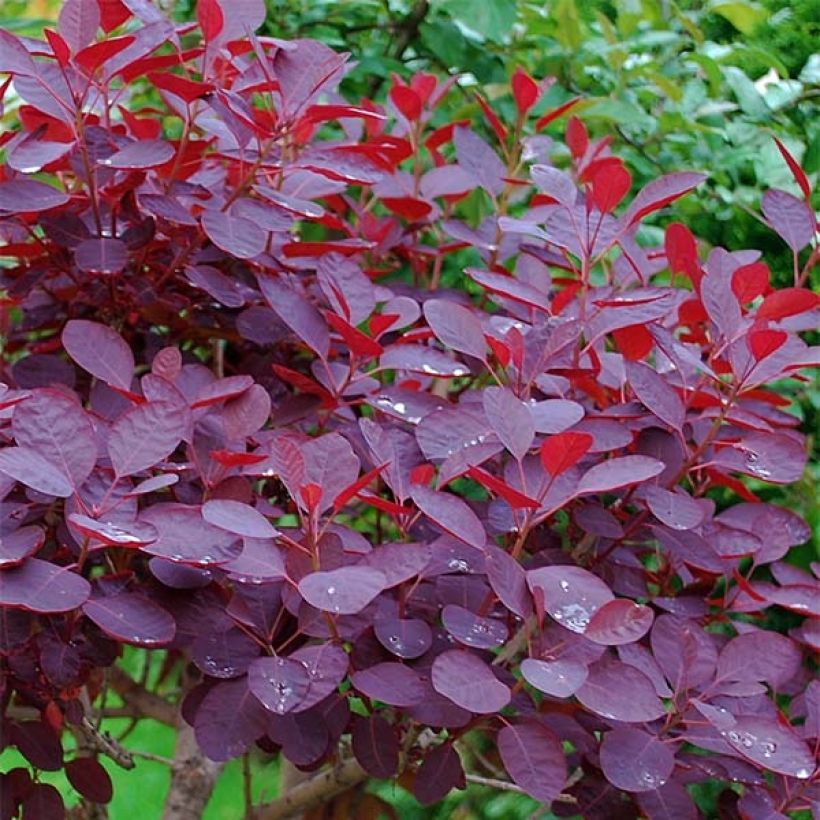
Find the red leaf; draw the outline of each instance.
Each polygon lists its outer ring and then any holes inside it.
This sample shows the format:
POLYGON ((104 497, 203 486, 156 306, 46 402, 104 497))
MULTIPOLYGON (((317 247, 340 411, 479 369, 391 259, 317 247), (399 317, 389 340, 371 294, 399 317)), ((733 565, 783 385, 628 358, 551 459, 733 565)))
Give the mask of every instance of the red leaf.
POLYGON ((94 43, 81 50, 75 57, 75 62, 89 74, 102 65, 111 58, 132 44, 136 39, 134 35, 125 35, 123 36, 94 43))
POLYGON ((644 359, 652 350, 654 343, 654 338, 644 325, 634 325, 613 330, 612 335, 618 349, 628 361, 638 361, 644 359))
POLYGON ((780 139, 775 136, 773 138, 781 154, 788 165, 792 173, 806 200, 809 201, 811 194, 811 186, 805 173, 798 163, 780 139))
POLYGON ((214 87, 212 83, 198 82, 173 74, 156 72, 148 72, 147 78, 156 88, 167 91, 179 97, 186 103, 190 103, 213 91, 214 87))
POLYGON ((312 512, 317 508, 321 498, 322 492, 322 488, 318 485, 314 483, 310 483, 300 487, 299 490, 300 495, 308 511, 312 512))
POLYGON ((70 48, 62 37, 56 32, 48 28, 44 28, 44 33, 48 42, 52 49, 57 60, 61 67, 65 67, 70 59, 70 48))
POLYGON ((505 143, 507 138, 507 129, 503 124, 485 99, 481 94, 476 93, 476 97, 490 125, 500 142, 505 143))
POLYGON ((202 32, 205 42, 209 43, 216 39, 223 29, 224 23, 224 17, 222 9, 217 0, 198 0, 196 7, 196 18, 202 32))
POLYGON ((237 452, 226 450, 213 450, 208 454, 216 461, 223 466, 231 468, 231 467, 252 465, 266 460, 267 456, 263 454, 241 452, 237 452))
POLYGON ((740 305, 747 304, 765 293, 769 285, 769 276, 770 272, 768 266, 762 262, 756 262, 740 267, 733 272, 731 285, 732 290, 740 305))
POLYGON ((540 453, 542 464, 546 470, 553 478, 565 472, 577 463, 588 451, 592 445, 594 439, 590 434, 567 431, 546 438, 542 444, 540 453))
POLYGON ((581 97, 576 97, 571 99, 554 109, 548 112, 537 121, 535 126, 536 130, 541 130, 556 119, 577 105, 581 101, 581 97))
POLYGON ((101 27, 106 34, 118 27, 128 20, 131 16, 131 11, 119 0, 97 0, 100 9, 101 17, 101 27))
POLYGON ((582 121, 577 116, 572 116, 568 122, 566 130, 566 143, 570 150, 572 157, 577 160, 585 154, 589 144, 589 140, 587 130, 582 121))
POLYGON ((411 122, 415 122, 420 118, 422 111, 422 103, 417 93, 411 88, 405 85, 394 84, 389 93, 389 98, 396 108, 405 118, 411 122))
POLYGON ((487 489, 504 499, 513 509, 537 509, 540 505, 537 500, 529 497, 511 487, 500 479, 478 467, 470 467, 467 474, 487 489))
POLYGON ((538 85, 532 77, 525 71, 517 66, 511 80, 512 91, 518 111, 521 116, 525 115, 536 103, 540 95, 540 90, 538 85))
POLYGON ((368 358, 381 355, 385 349, 378 343, 337 315, 327 311, 325 317, 331 327, 342 336, 353 354, 368 358))
POLYGON ((692 264, 697 264, 697 245, 694 237, 688 227, 676 221, 667 227, 665 235, 665 250, 669 267, 673 274, 687 274, 692 264))
POLYGON ((820 296, 806 289, 792 287, 773 292, 766 297, 756 312, 757 320, 765 319, 777 321, 790 316, 807 312, 817 307, 820 302, 820 296))
POLYGON ((788 335, 785 331, 779 330, 760 330, 750 333, 748 339, 749 347, 756 361, 759 361, 769 356, 781 347, 786 342, 788 335))
POLYGON ((610 213, 619 204, 630 189, 632 180, 630 173, 621 163, 616 164, 607 164, 601 167, 592 177, 592 200, 595 206, 603 213, 610 213))
POLYGON ((336 497, 333 502, 334 510, 338 512, 352 498, 357 495, 381 473, 389 465, 385 463, 369 471, 347 487, 340 493, 336 497))
POLYGON ((404 218, 412 222, 419 221, 431 213, 433 206, 429 203, 421 199, 408 196, 406 197, 381 197, 382 204, 391 211, 404 218))

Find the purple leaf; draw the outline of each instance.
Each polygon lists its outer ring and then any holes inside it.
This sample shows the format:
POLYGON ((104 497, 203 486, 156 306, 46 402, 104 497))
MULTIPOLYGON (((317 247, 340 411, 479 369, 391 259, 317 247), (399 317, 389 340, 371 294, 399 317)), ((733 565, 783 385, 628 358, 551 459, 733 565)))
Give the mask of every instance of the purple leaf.
POLYGON ((267 234, 259 229, 256 224, 247 219, 218 211, 211 210, 203 213, 201 219, 203 230, 210 240, 219 248, 227 253, 240 259, 251 259, 264 252, 267 241, 267 234))
POLYGON ((654 614, 651 608, 626 599, 616 599, 605 604, 595 612, 584 633, 586 638, 596 643, 604 645, 621 645, 635 642, 644 636, 652 626, 654 614))
POLYGON ((654 720, 666 714, 665 706, 657 695, 651 680, 635 667, 610 659, 597 662, 589 667, 588 678, 575 694, 580 703, 594 713, 608 719, 626 722, 644 722, 654 720))
POLYGON ((582 476, 575 491, 576 495, 605 492, 610 492, 619 488, 647 481, 664 471, 665 467, 663 462, 651 457, 638 455, 628 455, 607 460, 593 466, 582 476))
POLYGON ((457 126, 453 131, 453 143, 455 147, 458 165, 476 179, 480 185, 492 196, 497 196, 503 191, 505 184, 504 179, 507 175, 506 169, 496 153, 484 140, 468 128, 457 126))
POLYGON ((88 416, 76 401, 58 389, 40 389, 34 391, 27 399, 16 407, 12 421, 12 428, 15 440, 20 445, 34 449, 58 467, 63 474, 70 479, 75 488, 81 486, 89 476, 96 462, 97 448, 93 427, 88 416))
POLYGON ((138 405, 118 418, 112 427, 108 442, 108 451, 116 475, 121 478, 148 469, 169 456, 176 448, 185 435, 187 426, 185 417, 178 412, 178 408, 172 402, 156 401, 138 405))
MULTIPOLYGON (((251 664, 259 657, 260 648, 256 641, 236 626, 217 631, 209 630, 199 634, 195 639, 190 649, 191 658, 200 670, 212 677, 226 679, 234 678, 246 673, 251 664)), ((194 572, 198 571, 184 568, 194 572)))
POLYGON ((75 263, 80 270, 89 273, 114 274, 122 272, 128 263, 128 253, 125 245, 121 240, 113 238, 92 238, 80 242, 74 250, 75 263))
POLYGON ((702 685, 711 680, 714 674, 717 657, 717 651, 709 635, 696 622, 664 613, 656 619, 650 637, 650 642, 653 654, 668 680, 676 691, 689 687, 702 685))
POLYGON ((652 368, 642 362, 626 362, 625 367, 627 380, 637 397, 646 408, 660 419, 677 431, 681 430, 685 417, 685 408, 677 392, 669 385, 667 381, 652 368))
POLYGON ((71 358, 81 367, 92 375, 110 385, 127 391, 130 390, 134 367, 134 357, 129 347, 116 331, 102 324, 85 320, 71 320, 66 323, 61 337, 64 348, 71 358))
POLYGON ((120 525, 110 522, 97 520, 81 514, 73 513, 67 517, 69 524, 84 536, 101 542, 110 546, 136 548, 148 545, 157 540, 158 534, 155 528, 148 524, 141 522, 131 522, 126 525, 120 525))
POLYGON ((522 675, 526 681, 539 690, 554 697, 563 698, 569 697, 576 692, 585 681, 588 674, 587 667, 580 662, 569 660, 546 661, 528 658, 522 661, 521 666, 522 675))
POLYGON ((639 221, 645 216, 661 208, 686 194, 707 178, 705 174, 691 172, 677 172, 652 180, 638 192, 621 218, 622 227, 627 228, 639 221))
POLYGON ((429 376, 444 378, 451 378, 469 375, 469 371, 464 365, 452 359, 446 354, 434 348, 419 344, 403 344, 388 348, 381 356, 379 362, 379 370, 391 369, 404 370, 429 376))
POLYGON ((524 723, 507 725, 499 732, 497 739, 498 749, 505 767, 515 783, 533 798, 548 805, 554 801, 563 790, 566 780, 566 760, 560 740, 551 730, 539 723, 533 721, 524 723))
POLYGON ((324 643, 319 645, 305 646, 297 650, 290 656, 291 660, 298 661, 304 665, 308 673, 310 684, 306 698, 294 708, 293 712, 302 712, 316 705, 334 692, 347 675, 349 663, 347 653, 338 646, 328 643, 324 643))
POLYGON ((30 447, 21 447, 12 446, 0 450, 0 471, 11 478, 43 494, 57 497, 68 498, 73 494, 72 483, 55 465, 30 447))
POLYGON ((248 538, 263 539, 276 537, 278 532, 263 515, 250 505, 237 501, 226 499, 214 499, 205 503, 202 508, 202 517, 209 523, 219 528, 248 538))
POLYGON ((365 566, 346 566, 334 570, 313 572, 303 577, 298 585, 299 591, 307 602, 318 609, 335 614, 350 615, 358 613, 385 589, 386 579, 382 572, 365 566))
POLYGON ((670 491, 656 485, 650 485, 645 489, 644 494, 648 507, 658 520, 675 530, 687 530, 695 528, 703 521, 705 514, 703 506, 693 499, 683 490, 670 491))
POLYGON ((127 170, 138 170, 154 168, 171 160, 174 156, 174 149, 172 145, 164 140, 154 139, 137 140, 106 158, 101 160, 100 164, 111 168, 127 170))
POLYGON ((202 264, 186 268, 186 274, 190 283, 194 286, 203 290, 225 307, 234 308, 241 307, 245 301, 241 291, 235 282, 216 268, 209 265, 202 264))
POLYGON ((249 691, 247 681, 244 677, 239 679, 219 682, 209 690, 197 709, 194 724, 196 738, 200 748, 206 756, 215 761, 224 761, 242 755, 265 731, 267 711, 249 691))
POLYGON ((557 399, 535 402, 530 402, 529 409, 537 432, 547 434, 556 434, 568 430, 584 418, 585 412, 583 406, 573 401, 557 399))
POLYGON ((531 176, 541 192, 550 196, 563 206, 570 208, 574 206, 577 198, 578 190, 571 177, 559 169, 544 165, 533 165, 531 169, 531 176))
POLYGON ((642 792, 656 790, 665 784, 671 775, 675 764, 675 756, 671 746, 660 741, 657 737, 639 729, 631 727, 620 727, 604 734, 599 756, 602 771, 612 785, 627 792, 642 792))
POLYGON ((299 661, 281 657, 265 657, 256 659, 250 666, 248 673, 248 687, 266 709, 280 715, 286 714, 300 704, 308 694, 310 680, 306 667, 299 661))
POLYGON ((770 188, 763 196, 761 202, 761 209, 768 222, 795 254, 812 241, 816 232, 816 222, 814 213, 807 203, 785 191, 770 188))
POLYGON ((233 578, 242 581, 276 580, 286 577, 285 565, 281 551, 274 543, 273 539, 244 538, 242 551, 240 555, 222 566, 225 571, 230 572, 233 578))
POLYGON ((489 545, 487 549, 487 557, 486 564, 487 578, 494 592, 502 603, 515 614, 524 619, 532 615, 532 605, 531 598, 528 592, 526 574, 520 563, 506 552, 494 545, 489 545))
POLYGON ((487 649, 499 646, 505 642, 508 636, 507 626, 501 621, 491 618, 485 618, 475 614, 466 608, 453 604, 449 604, 443 608, 441 615, 444 627, 458 642, 473 647, 487 649))
POLYGON ((764 681, 779 690, 797 675, 802 666, 803 656, 797 644, 786 636, 767 631, 758 631, 736 636, 725 645, 718 656, 717 677, 718 681, 764 681))
POLYGON ((93 41, 100 23, 100 8, 98 3, 93 0, 66 0, 60 11, 58 19, 58 29, 59 33, 70 47, 71 51, 75 54, 93 41))
POLYGON ((528 406, 514 395, 509 388, 499 387, 487 387, 483 393, 483 407, 488 420, 501 441, 517 460, 521 461, 532 445, 535 433, 534 421, 528 406))
POLYGON ((143 549, 147 553, 180 562, 204 566, 227 563, 239 556, 240 548, 238 539, 232 534, 208 524, 202 517, 200 507, 173 503, 157 503, 142 511, 139 520, 154 526, 159 534, 158 540, 143 549))
POLYGON ((585 632, 592 618, 599 609, 614 599, 614 595, 606 583, 589 571, 573 565, 555 565, 530 570, 527 574, 527 583, 532 591, 540 590, 543 595, 545 610, 551 617, 568 630, 581 634, 585 632))
POLYGON ((486 542, 486 533, 479 519, 466 503, 452 494, 434 491, 420 485, 414 485, 411 491, 411 497, 420 510, 446 532, 471 546, 482 549, 486 542))
POLYGON ((0 535, 0 570, 20 565, 24 560, 38 551, 45 541, 45 532, 38 526, 25 526, 17 530, 0 535))
POLYGON ((477 656, 468 651, 451 650, 438 655, 433 663, 431 680, 433 687, 437 692, 468 711, 480 714, 490 714, 500 711, 509 703, 511 696, 509 688, 495 677, 490 667, 477 656))
POLYGON ((351 743, 353 754, 364 770, 372 777, 383 779, 392 777, 397 773, 399 764, 400 742, 398 730, 381 716, 374 714, 366 718, 354 716, 351 734, 351 743))
POLYGON ((143 646, 156 646, 169 643, 174 638, 176 627, 174 620, 169 613, 142 593, 134 592, 127 592, 105 597, 100 597, 89 600, 83 605, 83 613, 107 634, 125 643, 143 646))
POLYGON ((455 351, 481 359, 485 358, 487 346, 480 321, 472 311, 457 303, 442 299, 431 299, 424 302, 423 311, 428 324, 440 342, 455 351))
POLYGON ((419 703, 426 697, 427 689, 418 674, 409 667, 397 662, 384 662, 352 674, 351 681, 355 688, 369 698, 381 701, 389 705, 400 707, 408 707, 419 703))
POLYGON ((413 783, 413 794, 422 805, 429 806, 442 800, 454 788, 463 789, 466 785, 465 776, 461 760, 451 743, 445 743, 436 747, 427 753, 422 764, 419 768, 413 783))
POLYGON ((91 590, 90 584, 82 577, 66 569, 46 561, 30 557, 21 566, 5 570, 0 575, 0 607, 17 607, 39 613, 52 613, 67 612, 81 606, 89 597, 91 590))
POLYGON ((67 194, 47 184, 33 180, 25 179, 17 179, 9 181, 0 182, 0 211, 5 211, 13 213, 28 212, 37 212, 63 206, 70 200, 67 194))
POLYGON ((381 644, 391 653, 403 659, 414 659, 422 656, 430 647, 432 643, 432 631, 426 621, 419 619, 404 619, 396 617, 389 617, 376 622, 374 626, 375 635, 381 644))
POLYGON ((36 76, 37 71, 35 63, 30 54, 18 37, 4 29, 0 29, 0 71, 22 76, 36 76))
POLYGON ((733 749, 749 760, 767 770, 804 780, 811 777, 816 768, 816 761, 805 742, 789 727, 783 725, 775 719, 753 715, 745 715, 737 718, 733 726, 719 732, 733 749))
POLYGON ((328 355, 330 343, 329 331, 325 322, 318 310, 304 298, 280 279, 261 274, 257 279, 261 291, 265 299, 284 324, 319 356, 324 359, 328 355))

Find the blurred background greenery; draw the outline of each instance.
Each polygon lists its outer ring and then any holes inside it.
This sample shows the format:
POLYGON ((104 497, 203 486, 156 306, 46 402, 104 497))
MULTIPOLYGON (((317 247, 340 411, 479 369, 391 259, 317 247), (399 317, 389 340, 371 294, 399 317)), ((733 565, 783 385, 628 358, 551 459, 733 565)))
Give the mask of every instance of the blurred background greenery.
MULTIPOLYGON (((312 37, 351 53, 358 64, 345 81, 347 96, 383 98, 392 72, 407 76, 420 69, 460 76, 456 89, 436 116, 444 120, 463 117, 482 118, 472 90, 480 88, 503 118, 515 117, 507 81, 518 64, 538 78, 556 76, 547 101, 582 95, 585 100, 577 110, 594 135, 614 135, 614 149, 628 162, 638 186, 664 172, 686 169, 707 170, 710 182, 676 205, 674 214, 710 245, 763 250, 778 285, 790 285, 792 258, 784 245, 759 219, 760 195, 772 185, 799 193, 771 137, 777 134, 810 175, 820 170, 820 16, 816 0, 480 0, 269 0, 265 33, 283 38, 312 37)), ((127 746, 149 755, 138 759, 136 773, 109 768, 116 784, 111 818, 132 818, 138 805, 141 820, 158 819, 170 776, 161 759, 172 756, 173 731, 147 720, 134 727, 113 721, 106 728, 114 734, 128 733, 127 746)), ((553 817, 524 796, 473 786, 432 809, 424 809, 399 785, 373 784, 372 790, 390 803, 401 819, 553 817)), ((765 499, 794 508, 811 523, 816 538, 789 558, 805 566, 817 557, 820 513, 816 495, 817 460, 797 486, 756 488, 765 499)), ((0 0, 0 22, 15 33, 36 36, 57 18, 60 0, 0 0)), ((223 773, 205 816, 207 820, 235 820, 240 816, 241 764, 235 760, 223 773)), ((820 389, 817 382, 782 386, 812 438, 816 438, 820 389)), ((274 796, 277 779, 276 766, 260 757, 252 761, 255 792, 274 796)), ((137 674, 147 662, 149 677, 162 659, 128 648, 124 664, 137 674)), ((160 0, 159 5, 179 20, 193 19, 195 0, 160 0)), ((695 796, 707 816, 714 816, 714 791, 702 787, 695 796)), ((77 799, 61 774, 51 777, 71 803, 77 799)), ((15 751, 0 754, 0 770, 18 764, 15 751)))

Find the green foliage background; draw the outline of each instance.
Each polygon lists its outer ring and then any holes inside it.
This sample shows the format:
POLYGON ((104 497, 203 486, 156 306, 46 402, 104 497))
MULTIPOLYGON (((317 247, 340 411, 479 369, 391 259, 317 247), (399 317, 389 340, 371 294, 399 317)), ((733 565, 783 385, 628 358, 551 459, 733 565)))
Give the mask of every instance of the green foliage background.
MULTIPOLYGON (((758 248, 764 252, 778 284, 788 284, 791 274, 790 254, 774 233, 761 223, 757 208, 762 191, 773 186, 798 191, 771 138, 778 135, 811 175, 820 170, 820 17, 816 0, 464 0, 269 0, 265 32, 282 38, 313 37, 352 54, 359 63, 345 81, 347 96, 383 97, 393 72, 407 76, 420 69, 462 77, 439 118, 481 117, 473 92, 479 86, 502 116, 514 117, 507 81, 517 64, 539 78, 550 75, 558 78, 543 105, 548 106, 578 93, 586 99, 577 110, 595 135, 614 134, 616 150, 632 168, 636 186, 664 172, 691 168, 709 172, 710 182, 676 206, 676 214, 707 242, 731 248, 758 248)), ((109 810, 113 820, 160 818, 170 774, 160 759, 173 756, 173 730, 147 720, 132 727, 124 718, 104 727, 115 735, 127 733, 126 746, 158 759, 139 758, 135 773, 108 766, 115 781, 115 799, 109 810)), ((401 820, 554 817, 525 796, 473 786, 432 809, 424 809, 399 785, 374 784, 371 789, 392 804, 401 820)), ((793 488, 764 488, 764 498, 796 509, 814 527, 815 541, 796 551, 789 559, 804 566, 817 557, 820 510, 816 497, 817 461, 793 488)), ((58 0, 0 0, 0 24, 18 33, 36 36, 57 17, 58 0)), ((235 820, 241 816, 242 764, 235 760, 223 773, 205 816, 206 820, 235 820)), ((820 389, 816 383, 785 387, 809 434, 817 430, 820 389)), ((259 757, 251 761, 255 796, 276 794, 276 764, 259 757)), ((126 647, 125 668, 137 676, 157 674, 161 658, 126 647)), ((706 816, 714 816, 719 785, 694 793, 706 816)), ((194 0, 159 3, 180 20, 193 18, 194 0)), ((61 774, 43 778, 59 786, 70 803, 78 799, 61 774)), ((0 754, 0 770, 21 764, 16 751, 0 754)))

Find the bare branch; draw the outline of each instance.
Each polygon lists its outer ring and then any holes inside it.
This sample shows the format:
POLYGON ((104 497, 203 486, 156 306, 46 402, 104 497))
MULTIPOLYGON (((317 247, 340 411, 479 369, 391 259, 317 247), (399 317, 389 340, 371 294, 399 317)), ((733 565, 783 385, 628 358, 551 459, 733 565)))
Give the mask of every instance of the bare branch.
POLYGON ((349 758, 331 768, 316 774, 304 782, 294 787, 285 795, 257 808, 255 815, 259 820, 283 820, 294 817, 325 803, 338 794, 366 780, 368 776, 354 758, 349 758))

